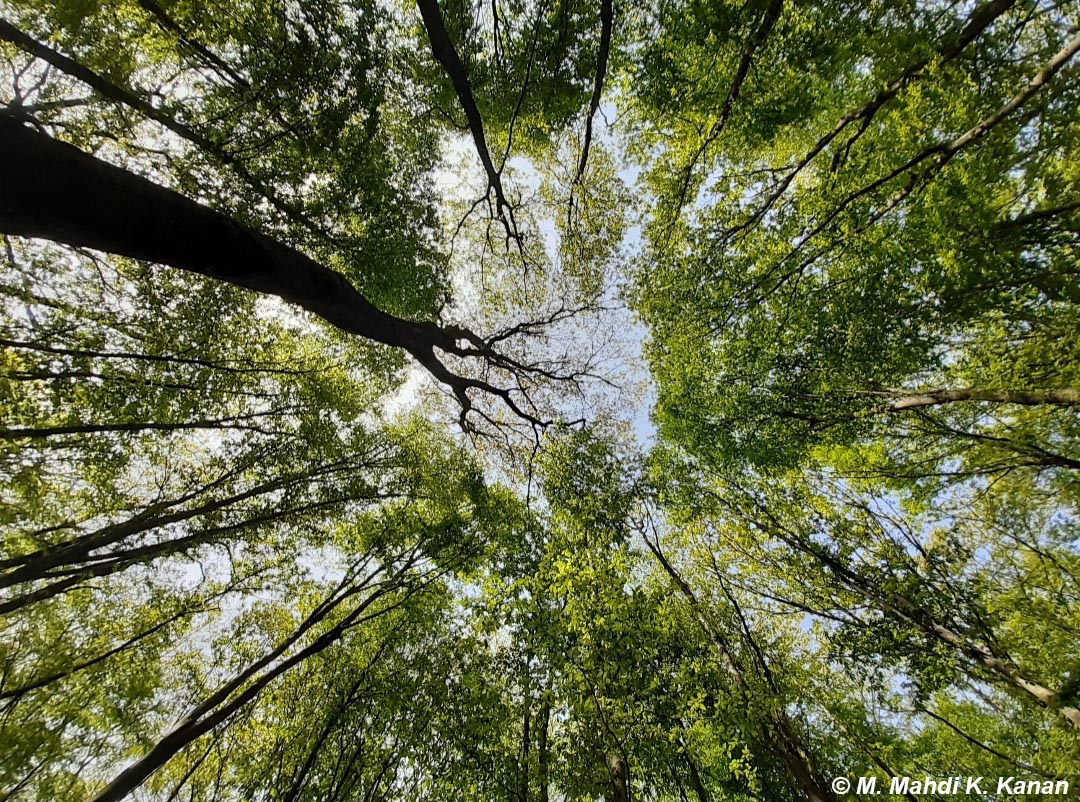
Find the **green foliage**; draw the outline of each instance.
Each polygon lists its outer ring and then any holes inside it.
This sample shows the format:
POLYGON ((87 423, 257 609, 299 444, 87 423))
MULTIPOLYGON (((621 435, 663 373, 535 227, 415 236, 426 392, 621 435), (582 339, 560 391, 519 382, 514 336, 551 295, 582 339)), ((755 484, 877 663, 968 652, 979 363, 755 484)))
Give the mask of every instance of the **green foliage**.
POLYGON ((459 349, 507 345, 503 362, 488 360, 449 403, 425 386, 403 354, 302 317, 286 303, 196 274, 44 241, 4 236, 0 314, 0 800, 170 800, 624 802, 615 765, 626 765, 630 798, 662 802, 833 800, 832 776, 1014 776, 1080 782, 1080 314, 1080 85, 1074 60, 1078 4, 676 0, 617 4, 599 110, 591 110, 603 34, 600 5, 559 0, 446 1, 438 7, 465 76, 446 74, 414 4, 351 0, 19 0, 5 5, 0 67, 4 113, 207 205, 336 271, 399 326, 466 318, 459 349), (631 435, 623 377, 649 370, 656 437, 645 454, 631 435), (453 80, 468 80, 508 208, 471 164, 475 141, 453 80), (95 90, 78 69, 43 66, 11 26, 112 86, 95 90), (478 398, 507 378, 517 404, 491 413, 478 398), (449 431, 464 402, 487 428, 449 431), (144 768, 135 785, 114 797, 109 789, 144 768), (592 118, 589 157, 581 163, 586 115, 592 118))

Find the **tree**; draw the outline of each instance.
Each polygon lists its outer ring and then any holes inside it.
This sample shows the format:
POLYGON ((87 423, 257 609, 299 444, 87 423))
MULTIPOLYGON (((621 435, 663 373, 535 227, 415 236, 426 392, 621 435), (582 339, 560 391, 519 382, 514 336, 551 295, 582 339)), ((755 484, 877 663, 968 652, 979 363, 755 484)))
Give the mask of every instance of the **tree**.
POLYGON ((1077 304, 1077 12, 1075 3, 685 2, 266 0, 17 1, 0 18, 0 535, 0 798, 380 802, 830 800, 835 777, 875 777, 884 798, 903 776, 1013 776, 1062 787, 1080 760, 1077 304))

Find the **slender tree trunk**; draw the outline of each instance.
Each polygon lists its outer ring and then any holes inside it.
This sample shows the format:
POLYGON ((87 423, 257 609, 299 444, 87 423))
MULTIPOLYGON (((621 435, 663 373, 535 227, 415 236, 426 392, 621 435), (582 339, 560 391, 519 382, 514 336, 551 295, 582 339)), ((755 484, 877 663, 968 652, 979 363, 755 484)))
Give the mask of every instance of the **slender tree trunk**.
POLYGON ((593 91, 588 108, 582 149, 575 176, 571 184, 571 188, 577 185, 585 174, 593 133, 593 121, 601 102, 604 83, 607 71, 614 18, 613 0, 601 0, 600 16, 601 24, 601 33, 595 74, 593 91))
POLYGON ((95 557, 93 561, 50 572, 37 578, 56 580, 31 591, 15 596, 0 603, 0 615, 6 615, 30 605, 58 596, 86 580, 108 576, 138 564, 143 564, 154 559, 185 552, 210 542, 236 536, 245 529, 273 521, 286 519, 292 516, 308 514, 343 504, 356 499, 335 498, 330 500, 279 510, 232 524, 204 529, 182 537, 164 540, 157 543, 122 550, 113 554, 95 557))
MULTIPOLYGON (((348 612, 342 620, 288 658, 279 659, 306 634, 346 601, 371 585, 374 575, 370 575, 360 584, 346 591, 340 586, 334 594, 315 609, 294 633, 271 652, 218 688, 215 692, 182 718, 142 757, 122 771, 92 798, 91 802, 119 802, 134 791, 189 744, 210 731, 257 697, 265 687, 300 663, 337 642, 347 630, 364 620, 385 613, 387 607, 361 619, 362 615, 375 601, 396 589, 384 584, 374 589, 348 612)), ((411 561, 391 578, 396 582, 400 580, 411 561)))
POLYGON ((1073 406, 1080 405, 1080 390, 1075 388, 1037 389, 1026 390, 1014 389, 955 388, 933 390, 902 395, 880 409, 885 412, 897 412, 905 410, 967 401, 982 402, 991 402, 1033 406, 1038 405, 1073 406))
POLYGON ((526 682, 523 717, 523 724, 521 758, 519 769, 519 797, 522 802, 529 802, 529 774, 531 743, 531 734, 530 730, 531 720, 531 700, 529 694, 529 683, 526 682))
POLYGON ((1058 713, 1075 728, 1080 730, 1080 710, 1075 706, 1058 704, 1058 693, 1026 675, 1014 662, 996 656, 989 648, 973 643, 963 636, 938 622, 928 620, 920 627, 930 632, 940 641, 961 652, 985 669, 1004 680, 1006 684, 1036 700, 1041 705, 1058 713))
POLYGON ((467 120, 477 153, 488 178, 490 188, 495 192, 498 210, 501 215, 503 208, 511 208, 503 189, 500 172, 494 165, 487 143, 481 114, 475 100, 465 68, 447 32, 437 0, 416 0, 427 32, 432 53, 451 81, 467 120))
POLYGON ((769 523, 758 520, 754 521, 793 548, 816 559, 848 588, 860 594, 885 613, 913 625, 930 637, 946 645, 1024 696, 1059 714, 1075 728, 1080 730, 1080 708, 1058 704, 1058 693, 1031 677, 1012 661, 999 657, 991 648, 977 643, 943 623, 919 605, 902 595, 884 593, 871 581, 817 544, 805 542, 802 538, 786 529, 763 509, 769 523))
POLYGON ((685 754, 689 772, 690 782, 696 796, 699 802, 710 802, 710 798, 695 761, 687 750, 685 754))
POLYGON ((170 505, 154 505, 124 521, 37 552, 7 561, 15 567, 0 575, 0 589, 19 584, 49 578, 51 572, 60 567, 75 565, 90 559, 91 552, 158 528, 226 510, 245 501, 269 494, 330 473, 335 465, 329 465, 303 474, 277 478, 244 491, 222 498, 213 499, 195 507, 166 514, 159 514, 170 505))
POLYGON ((925 75, 930 64, 935 63, 939 66, 955 58, 974 41, 997 19, 1008 11, 1014 4, 1016 0, 992 0, 971 10, 963 28, 957 35, 947 37, 939 51, 936 59, 922 59, 908 67, 866 104, 844 115, 835 126, 815 144, 783 178, 760 206, 745 221, 726 232, 730 236, 757 224, 784 194, 795 179, 818 155, 852 123, 862 120, 862 125, 844 146, 844 152, 849 151, 854 141, 866 130, 879 110, 913 82, 919 80, 925 75))
POLYGON ((153 0, 138 0, 139 5, 152 16, 162 29, 174 34, 181 44, 201 57, 204 62, 220 72, 225 74, 240 88, 250 90, 250 84, 243 75, 204 45, 186 34, 182 27, 166 13, 166 11, 153 0))
POLYGON ((766 731, 771 738, 774 748, 787 770, 794 779, 808 802, 835 802, 835 795, 819 775, 811 755, 796 732, 788 715, 781 709, 777 709, 770 717, 770 725, 766 731))
MULTIPOLYGON (((777 698, 772 699, 773 712, 761 720, 754 722, 762 739, 776 758, 780 760, 805 797, 808 802, 835 802, 835 796, 820 776, 810 752, 805 747, 784 707, 784 700, 778 697, 776 688, 770 686, 768 691, 777 698)), ((725 669, 748 701, 751 696, 751 688, 729 645, 705 615, 694 591, 667 559, 657 543, 653 543, 643 534, 643 540, 690 605, 692 611, 702 627, 715 646, 725 669)))
POLYGON ((199 610, 193 609, 185 609, 127 639, 127 640, 94 657, 83 660, 62 671, 56 672, 30 681, 26 684, 16 688, 0 690, 0 701, 11 699, 17 700, 26 694, 73 675, 130 649, 145 639, 164 629, 183 617, 195 614, 199 610))
POLYGON ((845 575, 849 580, 848 584, 870 599, 875 600, 884 611, 914 625, 931 637, 950 647, 1024 696, 1059 714, 1075 728, 1080 730, 1080 708, 1058 704, 1058 694, 1030 676, 1011 660, 1003 659, 986 646, 978 644, 937 620, 925 610, 905 597, 897 595, 883 596, 862 577, 845 567, 845 575))
POLYGON ((267 412, 216 419, 197 420, 186 422, 135 422, 100 424, 85 424, 45 427, 35 427, 0 429, 0 439, 5 441, 25 439, 38 440, 57 436, 127 432, 160 431, 166 432, 197 429, 236 430, 258 430, 257 426, 240 423, 262 417, 267 417, 273 413, 267 412))
POLYGON ((282 798, 282 802, 294 802, 298 799, 317 760, 326 742, 343 717, 354 703, 358 695, 368 680, 368 674, 374 662, 380 658, 388 644, 385 640, 359 676, 350 686, 343 699, 330 714, 314 742, 309 749, 303 763, 293 777, 288 790, 282 798))
POLYGON ((549 740, 548 742, 551 709, 545 693, 539 717, 538 750, 539 802, 549 802, 549 769, 550 763, 549 740))

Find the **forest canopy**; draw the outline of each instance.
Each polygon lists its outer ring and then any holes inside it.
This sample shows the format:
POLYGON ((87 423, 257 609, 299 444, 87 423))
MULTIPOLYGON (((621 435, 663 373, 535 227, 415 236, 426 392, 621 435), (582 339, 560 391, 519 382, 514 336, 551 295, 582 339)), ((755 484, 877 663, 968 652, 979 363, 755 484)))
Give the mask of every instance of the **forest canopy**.
POLYGON ((658 0, 310 0, 0 0, 0 801, 420 802, 833 802, 851 795, 834 778, 876 777, 879 798, 919 799, 898 777, 1016 777, 993 800, 1027 799, 1022 787, 1080 787, 1080 2, 1004 0, 658 0))

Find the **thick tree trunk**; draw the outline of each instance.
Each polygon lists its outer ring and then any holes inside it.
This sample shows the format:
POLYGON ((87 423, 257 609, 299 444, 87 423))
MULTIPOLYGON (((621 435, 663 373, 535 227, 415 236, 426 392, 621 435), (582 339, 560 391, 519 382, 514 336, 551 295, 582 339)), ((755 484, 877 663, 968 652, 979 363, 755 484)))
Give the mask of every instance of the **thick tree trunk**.
POLYGON ((624 757, 616 753, 611 753, 606 756, 607 765, 612 784, 612 802, 630 802, 630 776, 628 763, 624 757))
POLYGON ((458 332, 394 317, 376 308, 342 275, 319 264, 298 251, 247 228, 220 213, 135 174, 109 164, 0 115, 0 231, 91 248, 194 272, 289 301, 347 332, 409 351, 428 367, 434 346, 454 351, 458 332))

